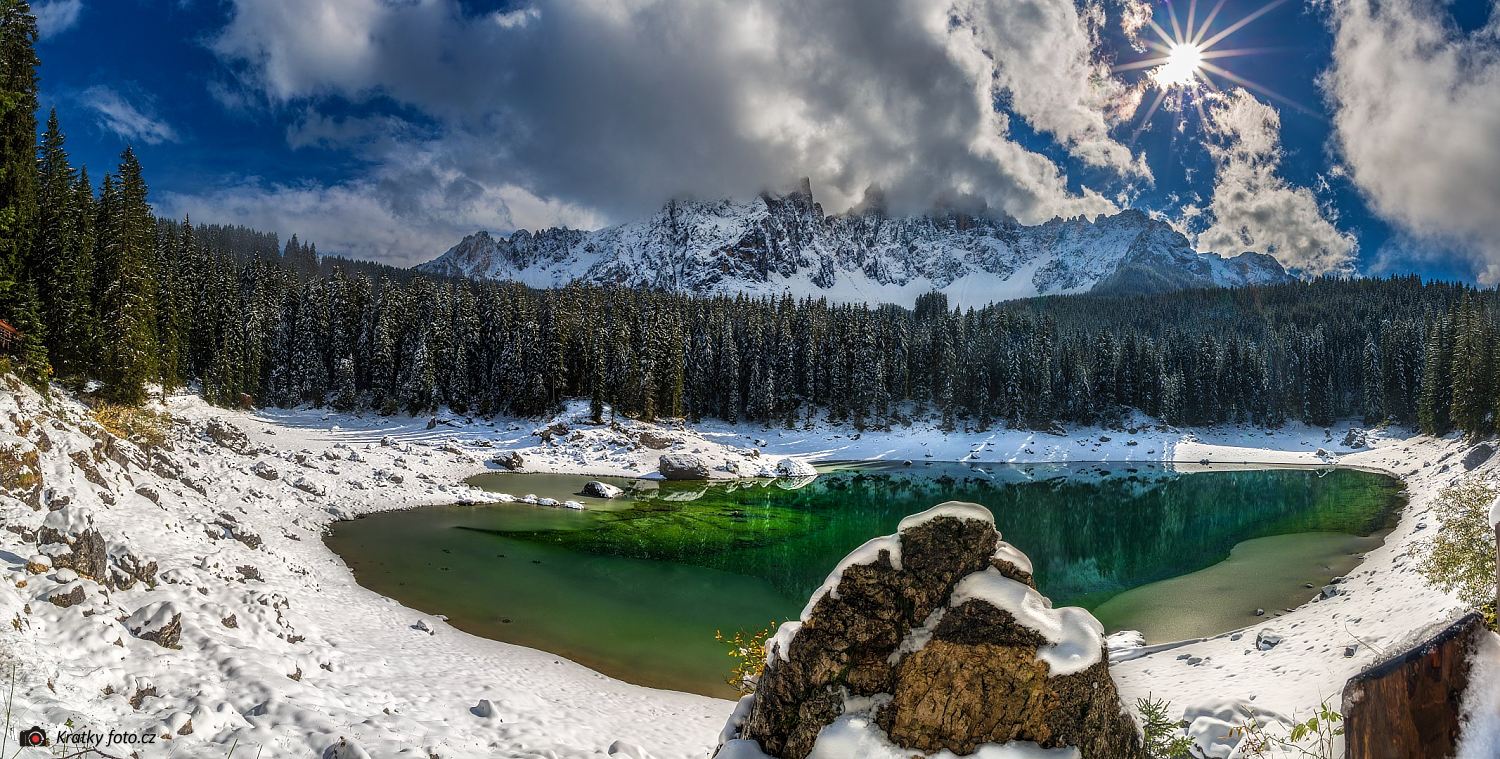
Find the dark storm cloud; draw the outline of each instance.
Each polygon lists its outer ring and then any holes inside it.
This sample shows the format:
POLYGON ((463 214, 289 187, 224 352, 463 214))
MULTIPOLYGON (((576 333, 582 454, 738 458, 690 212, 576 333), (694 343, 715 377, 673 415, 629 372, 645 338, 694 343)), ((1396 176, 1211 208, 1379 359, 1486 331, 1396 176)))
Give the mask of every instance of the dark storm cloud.
POLYGON ((809 176, 830 211, 856 204, 869 186, 879 186, 895 208, 922 208, 943 197, 978 197, 990 208, 1030 220, 1111 209, 1113 204, 1089 189, 1070 190, 1058 164, 1012 140, 1010 118, 1021 118, 1079 161, 1131 179, 1150 181, 1143 162, 1110 135, 1112 121, 1130 113, 1136 98, 1095 57, 1098 9, 1063 0, 838 0, 810 3, 787 0, 550 0, 506 13, 467 14, 454 0, 327 0, 311 10, 301 1, 240 0, 212 47, 247 87, 275 106, 310 109, 306 128, 293 138, 329 144, 342 139, 368 148, 369 140, 316 115, 323 99, 397 103, 433 119, 437 134, 387 141, 369 175, 340 187, 241 187, 245 203, 258 194, 269 215, 279 192, 306 203, 308 190, 344 199, 372 188, 397 217, 428 228, 427 239, 450 234, 454 215, 500 227, 624 219, 649 210, 671 195, 741 196, 809 176))

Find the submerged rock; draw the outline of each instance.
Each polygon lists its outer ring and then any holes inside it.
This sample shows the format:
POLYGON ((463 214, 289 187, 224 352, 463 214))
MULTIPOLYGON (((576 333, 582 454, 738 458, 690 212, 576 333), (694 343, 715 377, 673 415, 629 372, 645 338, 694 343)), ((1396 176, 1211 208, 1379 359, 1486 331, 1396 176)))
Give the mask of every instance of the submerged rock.
POLYGON ((1123 709, 1108 670, 1102 626, 1082 608, 1055 609, 1035 590, 1028 557, 1001 540, 988 511, 981 506, 951 502, 903 520, 896 535, 870 541, 840 562, 798 620, 785 624, 767 644, 767 668, 722 735, 719 758, 764 755, 786 759, 805 759, 823 738, 861 732, 913 752, 972 755, 985 745, 1030 742, 1044 748, 1075 748, 1082 759, 1142 759, 1145 755, 1132 718, 1123 709))
POLYGON ((659 459, 659 471, 665 480, 705 480, 710 478, 710 466, 705 460, 698 456, 690 454, 664 454, 659 459))
POLYGON ((582 494, 593 497, 608 499, 612 499, 618 497, 623 494, 623 489, 610 484, 595 480, 585 484, 582 489, 582 494))
POLYGON ((775 463, 774 472, 777 477, 791 478, 817 477, 817 471, 812 465, 802 460, 791 458, 785 458, 775 463))

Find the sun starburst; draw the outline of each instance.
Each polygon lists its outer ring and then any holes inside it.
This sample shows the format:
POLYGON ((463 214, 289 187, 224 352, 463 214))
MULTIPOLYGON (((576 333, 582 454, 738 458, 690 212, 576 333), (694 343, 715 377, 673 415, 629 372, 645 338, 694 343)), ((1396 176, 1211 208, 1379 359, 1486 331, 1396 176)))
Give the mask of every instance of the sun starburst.
MULTIPOLYGON (((1226 68, 1215 61, 1248 55, 1274 52, 1275 48, 1217 48, 1219 44, 1244 27, 1288 0, 1271 0, 1237 21, 1217 30, 1213 26, 1227 0, 1219 0, 1199 23, 1197 0, 1189 0, 1185 23, 1179 20, 1175 4, 1167 1, 1166 8, 1170 32, 1154 18, 1148 24, 1158 39, 1147 42, 1148 49, 1153 53, 1150 57, 1113 66, 1116 72, 1146 70, 1147 79, 1158 92, 1142 120, 1142 129, 1165 101, 1180 104, 1204 89, 1216 94, 1220 89, 1220 80, 1244 87, 1302 110, 1307 110, 1299 104, 1226 68)), ((1201 104, 1194 97, 1194 103, 1201 111, 1201 104)))

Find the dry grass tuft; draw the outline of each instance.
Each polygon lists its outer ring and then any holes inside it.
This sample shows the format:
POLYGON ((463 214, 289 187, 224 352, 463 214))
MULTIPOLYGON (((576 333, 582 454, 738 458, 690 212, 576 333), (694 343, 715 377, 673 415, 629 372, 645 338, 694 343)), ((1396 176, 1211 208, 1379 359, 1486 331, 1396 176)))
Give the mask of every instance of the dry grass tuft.
POLYGON ((148 447, 161 447, 166 444, 170 427, 170 418, 164 414, 135 407, 111 404, 100 404, 93 409, 93 418, 112 435, 148 447))

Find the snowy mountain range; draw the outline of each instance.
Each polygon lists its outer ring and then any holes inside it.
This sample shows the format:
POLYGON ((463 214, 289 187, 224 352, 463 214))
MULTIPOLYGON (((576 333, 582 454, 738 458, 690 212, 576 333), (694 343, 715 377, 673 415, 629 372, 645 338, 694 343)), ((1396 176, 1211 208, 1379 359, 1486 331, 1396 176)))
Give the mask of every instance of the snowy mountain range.
POLYGON ((1199 252, 1172 226, 1133 209, 1091 220, 1081 217, 1029 226, 1010 220, 952 212, 905 216, 889 216, 877 202, 841 215, 825 216, 805 179, 799 189, 782 195, 765 193, 750 201, 673 200, 649 218, 593 231, 558 228, 496 236, 482 231, 469 236, 437 258, 416 268, 430 274, 519 282, 545 289, 575 282, 653 287, 699 294, 782 294, 825 297, 833 301, 912 304, 917 296, 936 289, 947 294, 951 305, 970 306, 1046 294, 1081 293, 1151 293, 1185 288, 1275 283, 1293 279, 1272 256, 1247 251, 1231 258, 1199 252))

